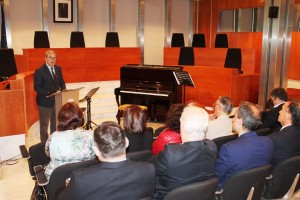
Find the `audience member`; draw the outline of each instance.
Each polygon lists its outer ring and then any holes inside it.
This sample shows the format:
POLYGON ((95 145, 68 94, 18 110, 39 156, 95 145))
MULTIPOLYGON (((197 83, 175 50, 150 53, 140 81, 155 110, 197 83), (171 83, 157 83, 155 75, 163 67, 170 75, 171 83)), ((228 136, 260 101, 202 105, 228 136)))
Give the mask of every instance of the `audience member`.
POLYGON ((216 174, 219 181, 218 185, 218 189, 221 189, 226 181, 233 175, 247 170, 253 168, 265 165, 269 163, 272 157, 273 145, 271 139, 268 137, 262 136, 258 136, 254 130, 259 126, 260 122, 260 113, 257 107, 253 103, 245 102, 240 105, 235 114, 233 122, 233 129, 239 136, 237 139, 222 145, 217 161, 216 170, 216 174))
POLYGON ((273 169, 280 163, 286 159, 300 154, 300 102, 295 100, 284 103, 280 112, 278 121, 281 123, 282 127, 279 131, 269 135, 273 143, 274 147, 273 156, 271 162, 273 169))
POLYGON ((278 122, 279 112, 281 109, 283 105, 287 100, 288 98, 286 90, 284 88, 278 87, 279 88, 274 88, 271 92, 270 97, 271 95, 271 99, 274 105, 274 108, 266 111, 262 112, 262 123, 261 128, 270 128, 273 130, 277 130, 281 128, 281 124, 278 122))
POLYGON ((233 104, 231 98, 226 96, 220 96, 214 104, 214 114, 211 115, 208 124, 208 129, 206 135, 206 139, 212 139, 233 134, 232 131, 232 118, 229 118, 229 114, 230 114, 233 108, 233 104))
POLYGON ((150 197, 154 190, 155 180, 155 169, 151 163, 139 162, 133 162, 126 158, 126 148, 128 145, 128 141, 125 136, 124 132, 118 124, 114 122, 104 122, 96 128, 94 132, 94 137, 95 145, 94 150, 100 162, 99 164, 88 168, 75 170, 72 174, 68 185, 64 191, 61 194, 58 199, 65 200, 88 200, 103 199, 107 200, 118 199, 141 199, 150 197))
POLYGON ((54 169, 64 164, 78 162, 82 161, 89 160, 95 157, 93 149, 93 131, 83 130, 81 128, 84 124, 84 116, 81 110, 76 103, 70 102, 64 105, 60 110, 58 116, 58 131, 51 134, 46 143, 45 150, 46 154, 50 157, 50 163, 46 166, 45 171, 46 176, 49 178, 54 169))
POLYGON ((153 143, 152 148, 153 155, 157 155, 159 152, 163 150, 165 145, 171 143, 181 143, 180 130, 180 118, 182 113, 185 106, 184 104, 173 104, 168 111, 164 127, 165 129, 161 132, 153 143))
POLYGON ((183 112, 180 119, 180 131, 182 142, 182 144, 170 144, 165 146, 164 151, 162 151, 157 155, 153 161, 156 171, 156 187, 154 195, 154 199, 163 199, 167 193, 176 188, 187 184, 206 180, 215 176, 215 168, 217 149, 216 145, 212 141, 204 139, 208 124, 208 114, 204 109, 193 106, 189 106, 184 108, 183 112))
POLYGON ((58 91, 66 89, 65 83, 63 77, 61 67, 56 65, 56 53, 52 50, 48 50, 45 55, 45 63, 35 71, 34 76, 34 89, 37 93, 36 100, 38 107, 39 114, 40 134, 40 138, 41 142, 45 142, 48 138, 48 125, 50 120, 50 135, 56 130, 56 124, 55 101, 55 96, 47 97, 47 96, 52 94, 58 91))
POLYGON ((136 105, 131 105, 124 110, 123 119, 123 125, 125 132, 126 136, 128 139, 130 144, 127 150, 127 152, 132 152, 144 150, 151 150, 152 148, 153 136, 153 128, 149 127, 147 127, 147 116, 145 111, 140 107, 136 105))

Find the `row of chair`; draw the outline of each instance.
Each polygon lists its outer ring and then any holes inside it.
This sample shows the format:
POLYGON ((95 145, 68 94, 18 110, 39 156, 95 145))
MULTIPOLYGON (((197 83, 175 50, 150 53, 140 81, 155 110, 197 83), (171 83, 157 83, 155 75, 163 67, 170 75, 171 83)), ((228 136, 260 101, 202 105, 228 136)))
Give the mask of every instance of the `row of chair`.
MULTIPOLYGON (((216 34, 214 46, 216 48, 228 48, 228 39, 227 34, 219 33, 221 34, 216 34)), ((171 43, 171 47, 183 47, 185 46, 184 35, 183 33, 173 33, 172 36, 171 43)), ((193 47, 201 47, 206 48, 205 35, 201 33, 196 33, 193 35, 192 46, 193 47)))
MULTIPOLYGON (((34 48, 50 48, 50 44, 47 31, 35 31, 34 38, 34 48)), ((71 32, 70 43, 70 47, 73 48, 83 48, 85 47, 85 43, 84 36, 83 32, 77 31, 73 32, 71 32)), ((105 47, 120 47, 119 39, 118 34, 117 32, 107 32, 105 42, 105 47)))
MULTIPOLYGON (((242 56, 241 49, 239 48, 228 48, 227 51, 225 60, 224 67, 229 68, 234 68, 239 69, 240 73, 241 72, 242 62, 242 56)), ((194 51, 193 47, 181 47, 180 50, 178 62, 178 65, 191 65, 191 66, 195 65, 195 60, 194 51)))

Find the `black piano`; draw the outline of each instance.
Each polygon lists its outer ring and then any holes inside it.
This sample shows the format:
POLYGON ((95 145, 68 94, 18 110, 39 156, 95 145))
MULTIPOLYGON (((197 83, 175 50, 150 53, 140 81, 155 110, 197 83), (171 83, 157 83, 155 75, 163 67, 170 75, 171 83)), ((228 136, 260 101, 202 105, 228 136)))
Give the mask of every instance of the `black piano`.
POLYGON ((149 65, 125 65, 120 68, 120 87, 115 89, 116 100, 118 105, 129 104, 134 104, 147 106, 150 119, 154 121, 158 121, 163 122, 169 108, 171 104, 178 103, 182 103, 182 91, 181 86, 177 84, 175 77, 173 72, 178 70, 182 71, 182 67, 178 66, 171 66, 149 65))

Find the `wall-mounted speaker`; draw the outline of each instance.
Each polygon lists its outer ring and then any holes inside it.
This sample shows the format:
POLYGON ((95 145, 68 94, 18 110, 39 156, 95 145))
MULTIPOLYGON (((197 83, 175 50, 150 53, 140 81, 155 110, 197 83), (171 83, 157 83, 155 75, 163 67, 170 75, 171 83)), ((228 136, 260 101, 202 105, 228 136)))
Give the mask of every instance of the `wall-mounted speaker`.
POLYGON ((271 18, 277 18, 278 16, 279 7, 277 6, 272 6, 270 7, 269 8, 269 12, 268 17, 271 18))

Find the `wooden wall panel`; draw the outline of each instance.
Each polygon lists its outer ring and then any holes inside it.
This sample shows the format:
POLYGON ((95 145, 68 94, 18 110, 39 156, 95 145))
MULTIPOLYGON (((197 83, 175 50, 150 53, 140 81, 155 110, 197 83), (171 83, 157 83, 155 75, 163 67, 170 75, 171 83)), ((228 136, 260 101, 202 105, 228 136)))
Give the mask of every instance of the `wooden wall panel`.
POLYGON ((0 137, 3 136, 8 136, 18 134, 24 134, 25 132, 25 117, 24 106, 23 95, 23 91, 22 89, 19 89, 15 90, 1 90, 0 93, 0 137))
MULTIPOLYGON (((225 63, 226 54, 227 52, 227 48, 194 48, 195 65, 198 66, 214 66, 223 67, 225 63)), ((245 74, 248 74, 255 73, 255 49, 242 49, 242 69, 245 74)), ((164 65, 178 65, 178 60, 179 56, 180 48, 164 48, 164 65)))
POLYGON ((15 59, 18 72, 18 73, 22 73, 28 71, 27 66, 27 57, 23 55, 15 55, 15 59))
POLYGON ((293 32, 292 35, 292 40, 290 52, 290 62, 288 70, 288 77, 289 79, 300 80, 300 61, 299 57, 300 53, 300 32, 293 32))
MULTIPOLYGON (((69 83, 76 82, 103 81, 110 80, 118 80, 120 67, 125 64, 140 64, 141 60, 141 52, 140 48, 53 48, 52 50, 56 51, 57 55, 57 65, 62 67, 63 74, 65 81, 69 83)), ((23 49, 24 55, 28 60, 26 69, 29 71, 34 70, 40 66, 45 63, 45 52, 49 49, 23 49)))
POLYGON ((240 75, 236 69, 230 69, 222 68, 207 66, 184 66, 184 70, 189 72, 196 86, 195 88, 191 87, 186 87, 186 102, 192 100, 198 101, 201 105, 206 106, 211 106, 216 100, 219 96, 225 95, 231 97, 235 106, 239 105, 240 101, 249 101, 257 104, 258 94, 258 90, 259 74, 245 75, 240 75))

